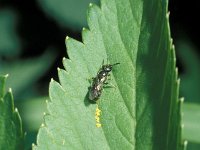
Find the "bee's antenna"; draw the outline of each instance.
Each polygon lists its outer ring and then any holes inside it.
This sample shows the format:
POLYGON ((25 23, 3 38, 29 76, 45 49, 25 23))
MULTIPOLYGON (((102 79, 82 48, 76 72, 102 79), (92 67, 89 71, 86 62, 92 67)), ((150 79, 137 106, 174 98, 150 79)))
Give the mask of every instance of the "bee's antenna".
POLYGON ((112 66, 121 64, 119 63, 114 63, 116 64, 112 64, 112 66))

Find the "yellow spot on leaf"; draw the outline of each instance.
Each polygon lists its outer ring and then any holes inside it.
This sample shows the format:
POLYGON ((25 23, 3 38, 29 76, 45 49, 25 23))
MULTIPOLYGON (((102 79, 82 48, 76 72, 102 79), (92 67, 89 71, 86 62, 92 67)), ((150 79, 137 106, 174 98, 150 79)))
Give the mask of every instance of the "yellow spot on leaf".
POLYGON ((100 119, 101 111, 98 107, 98 103, 97 106, 95 114, 96 126, 98 128, 100 128, 102 126, 100 122, 100 119))
POLYGON ((96 123, 96 127, 99 128, 102 126, 100 123, 96 123))

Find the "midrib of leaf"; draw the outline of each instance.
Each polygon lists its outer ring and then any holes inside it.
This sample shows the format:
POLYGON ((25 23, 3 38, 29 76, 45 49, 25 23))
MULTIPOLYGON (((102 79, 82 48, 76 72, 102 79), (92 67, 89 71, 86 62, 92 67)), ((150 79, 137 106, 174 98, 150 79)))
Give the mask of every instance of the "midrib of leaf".
MULTIPOLYGON (((99 30, 101 33, 101 38, 110 42, 104 43, 106 42, 103 43, 104 47, 109 59, 113 59, 111 58, 113 57, 109 58, 109 53, 112 55, 112 53, 113 52, 108 52, 115 49, 116 48, 113 48, 112 43, 116 43, 121 47, 119 48, 126 51, 122 54, 125 55, 126 59, 131 58, 128 54, 123 43, 120 39, 121 39, 120 35, 118 31, 118 27, 114 25, 118 24, 117 23, 112 26, 107 23, 107 20, 112 20, 112 18, 109 18, 109 16, 97 11, 98 7, 97 10, 93 9, 96 13, 94 14, 101 14, 99 15, 94 16, 96 17, 90 15, 89 17, 93 18, 97 18, 100 25, 97 25, 99 28, 93 30, 99 30), (107 34, 108 31, 110 31, 113 38, 109 38, 110 35, 107 34), (108 26, 104 27, 104 24, 108 26)), ((130 115, 130 119, 125 119, 128 124, 129 124, 129 129, 131 134, 132 135, 127 137, 127 132, 125 135, 125 130, 123 129, 122 131, 123 125, 116 124, 116 130, 119 130, 119 136, 121 133, 121 136, 125 139, 124 144, 125 142, 124 147, 120 145, 118 145, 116 141, 113 144, 112 138, 115 138, 115 135, 108 131, 110 126, 108 123, 104 129, 107 134, 105 134, 106 137, 110 144, 108 145, 114 149, 121 147, 122 148, 134 147, 134 127, 133 125, 130 129, 130 124, 134 125, 133 124, 132 119, 134 115, 133 108, 133 104, 128 101, 128 99, 121 94, 124 100, 124 105, 120 104, 116 105, 116 107, 127 108, 125 112, 127 112, 126 118, 130 115)), ((111 106, 104 110, 104 109, 107 105, 106 103, 102 105, 103 112, 108 112, 108 110, 114 110, 115 104, 116 102, 112 103, 113 106, 111 106)), ((102 8, 101 6, 102 11, 106 13, 107 8, 109 8, 106 6, 115 6, 115 4, 105 5, 102 1, 102 8)), ((127 85, 123 86, 123 84, 120 85, 123 87, 118 86, 119 88, 119 93, 123 93, 124 89, 128 90, 127 85)), ((102 119, 108 120, 109 117, 105 115, 106 116, 102 116, 102 119)), ((133 79, 129 79, 130 83, 132 84, 134 83, 133 79)), ((123 65, 122 61, 118 57, 118 61, 123 65)), ((133 69, 133 65, 130 63, 131 70, 133 69)), ((115 8, 112 10, 116 11, 116 12, 113 12, 117 14, 117 12, 117 10, 115 8)), ((104 102, 106 102, 106 97, 101 99, 105 99, 104 102)), ((110 96, 106 96, 111 98, 112 96, 111 94, 110 96)), ((113 76, 119 76, 114 74, 113 76)), ((132 85, 128 87, 133 87, 133 85, 132 85)), ((116 61, 111 61, 114 62, 118 62, 116 61)), ((116 57, 117 56, 112 56, 114 57, 116 57)), ((116 111, 118 111, 117 108, 116 111)), ((90 21, 89 24, 90 26, 90 21)), ((126 61, 129 62, 131 61, 126 61)), ((132 92, 131 95, 133 94, 132 92)))

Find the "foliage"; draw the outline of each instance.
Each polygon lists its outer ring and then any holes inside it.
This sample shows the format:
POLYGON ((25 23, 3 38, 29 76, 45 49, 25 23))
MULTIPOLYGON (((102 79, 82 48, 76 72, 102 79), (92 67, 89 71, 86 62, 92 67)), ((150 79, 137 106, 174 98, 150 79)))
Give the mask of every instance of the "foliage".
POLYGON ((98 3, 99 0, 56 0, 58 1, 50 0, 41 0, 43 1, 38 0, 38 3, 42 9, 47 15, 51 17, 61 25, 61 26, 73 29, 74 30, 82 30, 80 29, 84 26, 87 26, 86 21, 86 13, 87 7, 90 2, 97 3, 98 3))
POLYGON ((183 139, 185 139, 189 141, 190 142, 196 143, 200 143, 200 110, 199 112, 200 108, 200 104, 190 103, 185 103, 183 106, 183 115, 184 113, 183 118, 184 126, 183 135, 183 139))
POLYGON ((197 53, 197 49, 192 43, 192 42, 185 38, 186 39, 181 39, 177 41, 176 46, 177 46, 178 56, 180 57, 180 61, 182 62, 184 70, 182 75, 180 76, 181 80, 181 84, 180 89, 181 95, 183 95, 185 97, 186 101, 191 102, 199 103, 200 101, 200 91, 199 93, 200 85, 200 77, 199 79, 200 71, 200 62, 199 57, 197 53))
POLYGON ((84 29, 82 33, 83 43, 77 41, 70 38, 66 38, 69 60, 64 58, 63 63, 66 70, 58 69, 60 84, 52 79, 49 90, 50 100, 48 103, 48 113, 45 117, 45 122, 40 129, 38 134, 37 145, 33 149, 42 149, 46 148, 53 149, 90 149, 183 149, 180 139, 180 106, 181 102, 178 98, 179 81, 177 79, 177 72, 175 69, 175 59, 174 48, 171 40, 168 22, 167 5, 167 1, 156 1, 152 2, 148 1, 141 2, 137 1, 119 0, 102 0, 101 8, 90 3, 88 14, 88 21, 89 29, 84 29), (108 60, 111 64, 119 62, 121 64, 113 69, 112 82, 116 88, 110 88, 104 90, 100 99, 99 106, 102 111, 101 120, 102 128, 96 128, 94 116, 96 105, 92 105, 88 99, 88 88, 90 85, 87 79, 95 76, 103 60, 108 60))
POLYGON ((1 134, 0 141, 0 149, 7 149, 11 150, 18 149, 22 149, 23 147, 23 139, 24 137, 22 129, 21 120, 17 109, 15 108, 14 110, 14 105, 12 93, 10 88, 7 93, 4 92, 5 86, 5 81, 7 77, 7 75, 5 76, 0 76, 0 136, 1 134))
POLYGON ((15 57, 13 56, 19 55, 21 48, 21 44, 18 36, 16 32, 17 17, 16 12, 10 9, 3 9, 1 10, 0 11, 0 16, 1 20, 0 25, 0 56, 15 57))
MULTIPOLYGON (((199 129, 198 123, 199 103, 199 62, 198 49, 194 37, 192 42, 183 34, 189 30, 179 22, 181 17, 180 12, 185 9, 180 2, 177 6, 175 1, 171 2, 170 5, 172 31, 177 51, 181 82, 180 89, 180 95, 184 97, 186 102, 181 109, 175 108, 178 104, 173 104, 174 100, 169 102, 167 98, 162 101, 158 100, 159 94, 163 93, 160 84, 164 69, 166 73, 164 78, 167 88, 170 83, 171 72, 169 67, 173 59, 169 53, 166 58, 166 52, 170 51, 164 48, 172 46, 166 35, 170 37, 169 32, 169 27, 166 31, 166 21, 167 5, 165 0, 151 2, 130 0, 127 4, 126 1, 112 1, 107 4, 107 0, 103 0, 101 10, 95 8, 96 12, 91 10, 88 19, 90 30, 84 29, 82 38, 84 44, 75 42, 71 38, 67 45, 70 56, 70 60, 63 60, 68 76, 64 70, 59 70, 59 77, 62 79, 61 88, 66 87, 63 95, 67 95, 64 101, 70 101, 72 96, 77 102, 71 105, 69 111, 64 110, 63 114, 67 115, 72 113, 71 110, 77 114, 77 123, 76 128, 81 128, 83 122, 83 126, 88 122, 88 130, 84 131, 80 136, 84 138, 95 129, 95 110, 97 106, 89 103, 86 93, 90 84, 87 80, 95 76, 102 63, 103 59, 105 63, 113 63, 120 62, 120 65, 113 67, 110 84, 116 88, 104 88, 99 103, 99 108, 103 111, 100 115, 100 121, 103 127, 96 129, 101 133, 97 135, 89 134, 91 138, 89 144, 95 138, 96 141, 101 141, 101 135, 102 131, 105 133, 112 129, 105 137, 102 141, 111 142, 121 137, 123 139, 127 137, 134 139, 138 149, 138 142, 146 147, 147 143, 141 143, 144 141, 149 141, 151 134, 154 147, 160 147, 157 143, 164 142, 166 137, 173 137, 174 139, 168 138, 167 142, 172 141, 179 142, 170 133, 181 133, 177 127, 180 121, 180 110, 183 111, 183 123, 181 126, 183 130, 182 140, 188 140, 188 145, 187 150, 199 150, 200 142, 198 136, 199 129), (84 99, 76 97, 77 93, 84 87, 85 93, 84 99), (137 117, 127 120, 130 115, 126 114, 128 109, 137 117), (85 80, 76 80, 80 82, 74 86, 71 82, 76 78, 85 80), (83 108, 88 112, 86 118, 81 118, 86 112, 79 110, 83 108), (130 10, 128 4, 135 4, 131 6, 133 16, 129 15, 130 10), (73 109, 80 105, 84 100, 84 106, 81 105, 77 111, 73 109), (113 2, 117 2, 115 8, 109 4, 113 2), (116 128, 117 133, 122 133, 120 136, 112 131, 116 128), (169 134, 165 136, 166 132, 166 127, 168 127, 169 134), (124 57, 124 50, 127 50, 127 55, 124 57), (179 24, 178 29, 175 29, 175 24, 179 24), (136 131, 137 137, 130 130, 136 131), (124 3, 124 7, 120 7, 121 3, 124 3), (131 51, 134 57, 126 57, 131 55, 131 51), (132 134, 128 137, 127 131, 132 134), (166 118, 172 118, 168 122, 166 118), (131 94, 131 101, 128 100, 131 94), (87 59, 82 61, 82 57, 87 59), (163 62, 167 62, 164 67, 163 62), (127 108, 123 105, 127 103, 127 108), (170 113, 172 117, 166 115, 170 113), (82 56, 77 57, 78 53, 82 56), (80 67, 78 71, 77 66, 80 67), (132 121, 134 125, 132 128, 132 121), (125 121, 125 123, 119 123, 125 121)), ((43 112, 46 111, 46 105, 48 82, 50 77, 57 79, 56 68, 59 64, 65 48, 63 42, 64 37, 66 34, 76 39, 81 39, 79 32, 83 26, 87 27, 85 10, 90 2, 99 4, 99 0, 60 0, 55 2, 51 0, 35 1, 21 1, 20 5, 14 1, 2 1, 0 5, 0 74, 9 74, 5 90, 11 92, 8 87, 12 87, 12 92, 15 98, 15 103, 21 115, 23 123, 23 128, 26 133, 24 145, 24 149, 30 149, 32 143, 35 142, 37 131, 43 119, 43 112), (51 72, 47 72, 53 63, 55 65, 51 68, 51 72), (59 56, 56 63, 55 56, 59 56)), ((188 19, 184 17, 184 22, 190 22, 188 27, 191 27, 191 23, 188 19)), ((96 145, 95 149, 101 148, 102 144, 96 145)), ((68 117, 63 116, 64 121, 69 121, 68 117)), ((75 130, 69 131, 74 133, 72 137, 76 136, 75 130)), ((62 144, 66 145, 67 140, 63 140, 62 144)), ((46 116, 52 115, 51 110, 46 116)), ((187 8, 187 14, 192 12, 187 8)), ((62 127, 66 129, 66 123, 62 127)), ((4 136, 0 139, 5 141, 4 136)))
MULTIPOLYGON (((35 82, 45 74, 53 62, 55 58, 55 54, 50 51, 46 51, 43 55, 37 58, 28 59, 18 60, 12 62, 4 61, 0 61, 0 74, 4 74, 9 73, 10 77, 10 79, 8 79, 8 87, 12 87, 15 95, 18 99, 23 97, 26 93, 26 89, 29 88, 31 88, 35 82), (23 75, 22 73, 23 71, 23 75)), ((28 93, 30 94, 31 92, 29 89, 28 93)))

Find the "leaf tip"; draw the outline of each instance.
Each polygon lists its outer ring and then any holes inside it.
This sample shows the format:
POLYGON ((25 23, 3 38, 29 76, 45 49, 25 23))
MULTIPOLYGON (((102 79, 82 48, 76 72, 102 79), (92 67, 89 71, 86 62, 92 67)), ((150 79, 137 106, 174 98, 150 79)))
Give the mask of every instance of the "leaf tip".
POLYGON ((93 5, 93 3, 89 3, 89 7, 92 7, 93 5))
POLYGON ((54 80, 55 79, 51 78, 50 82, 54 82, 54 80))
POLYGON ((10 74, 7 74, 3 77, 7 78, 9 75, 10 74))
POLYGON ((170 11, 168 11, 166 15, 166 16, 168 19, 170 15, 170 11))
POLYGON ((9 93, 12 93, 12 89, 10 87, 8 90, 9 93))
POLYGON ((67 58, 63 57, 62 61, 65 61, 66 59, 67 58))
POLYGON ((175 73, 178 73, 178 69, 177 66, 175 71, 177 72, 175 73))
POLYGON ((43 123, 42 122, 41 127, 45 127, 45 124, 43 123))
POLYGON ((180 100, 181 103, 185 102, 184 101, 184 97, 181 97, 180 100))
POLYGON ((173 40, 174 39, 170 38, 170 49, 173 50, 174 50, 175 46, 174 48, 173 40))
POLYGON ((32 148, 36 147, 36 146, 33 142, 32 144, 32 148))
POLYGON ((18 109, 16 108, 15 107, 15 112, 18 113, 18 109))
POLYGON ((84 27, 83 26, 82 31, 85 31, 87 29, 84 27))
POLYGON ((67 41, 70 37, 68 36, 67 35, 65 40, 67 41))
POLYGON ((58 66, 57 69, 59 72, 61 70, 58 66))
POLYGON ((172 45, 172 49, 174 50, 175 49, 175 45, 173 43, 172 45))
POLYGON ((183 144, 186 149, 188 142, 186 139, 183 144))

